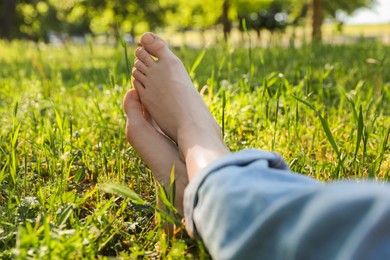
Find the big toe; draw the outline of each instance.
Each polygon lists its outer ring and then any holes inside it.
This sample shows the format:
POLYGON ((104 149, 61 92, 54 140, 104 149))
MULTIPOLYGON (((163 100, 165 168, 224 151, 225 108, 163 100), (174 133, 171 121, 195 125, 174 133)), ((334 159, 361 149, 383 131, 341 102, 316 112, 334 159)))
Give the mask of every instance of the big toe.
POLYGON ((160 58, 169 57, 173 55, 173 54, 168 47, 167 43, 165 41, 155 34, 150 32, 145 32, 141 37, 141 45, 144 47, 147 52, 156 57, 160 59, 160 58))
POLYGON ((126 114, 128 120, 128 126, 136 126, 141 124, 145 124, 145 120, 143 116, 142 109, 142 105, 138 94, 136 90, 137 89, 130 89, 126 94, 124 98, 123 105, 124 110, 126 114))
POLYGON ((123 108, 126 114, 127 118, 126 126, 127 130, 127 139, 132 143, 136 135, 140 137, 146 136, 154 133, 152 126, 148 123, 148 119, 145 117, 141 101, 138 94, 136 89, 132 89, 127 92, 123 101, 123 108))

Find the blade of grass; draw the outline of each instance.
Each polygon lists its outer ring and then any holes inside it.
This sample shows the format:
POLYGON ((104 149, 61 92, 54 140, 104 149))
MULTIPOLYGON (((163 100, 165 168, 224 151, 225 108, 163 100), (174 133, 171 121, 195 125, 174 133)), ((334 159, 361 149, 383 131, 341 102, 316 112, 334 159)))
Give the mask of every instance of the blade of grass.
POLYGON ((226 100, 226 93, 224 89, 222 92, 222 123, 221 121, 222 127, 222 138, 226 137, 225 136, 225 116, 226 100))
POLYGON ((138 194, 137 194, 132 190, 126 186, 120 184, 108 183, 104 183, 98 188, 104 192, 114 194, 125 198, 129 198, 133 203, 142 205, 146 203, 145 201, 140 198, 138 194))
POLYGON ((73 204, 68 204, 68 205, 64 207, 59 215, 59 217, 57 221, 58 226, 60 226, 64 225, 68 218, 69 218, 73 211, 73 204))
POLYGON ((354 164, 356 161, 357 155, 361 141, 363 133, 363 126, 364 128, 363 121, 362 107, 361 104, 359 108, 358 125, 358 129, 356 142, 356 146, 354 156, 354 164))
POLYGON ((17 142, 19 134, 19 129, 20 131, 21 124, 19 123, 13 131, 12 135, 11 136, 11 159, 10 170, 10 174, 12 178, 13 184, 16 185, 17 181, 16 175, 17 175, 18 162, 17 151, 17 142))
POLYGON ((178 213, 176 208, 175 208, 167 195, 167 191, 165 189, 163 185, 157 182, 158 194, 158 196, 161 201, 165 206, 167 210, 176 214, 178 213))
MULTIPOLYGON (((379 173, 380 171, 381 166, 383 162, 384 156, 386 151, 389 147, 388 146, 388 142, 390 134, 390 127, 387 131, 387 133, 385 134, 381 144, 380 149, 379 155, 375 161, 376 161, 376 172, 379 173)), ((375 172, 375 169, 374 170, 375 172)))
POLYGON ((119 40, 121 45, 124 50, 125 59, 126 63, 127 80, 127 84, 130 80, 130 72, 131 70, 129 62, 128 55, 127 45, 125 41, 119 33, 119 40))
POLYGON ((328 124, 327 120, 323 118, 319 112, 313 106, 307 102, 295 96, 293 96, 296 100, 302 103, 314 111, 316 115, 320 120, 321 124, 326 135, 328 140, 330 143, 334 151, 337 155, 340 160, 340 153, 337 145, 332 134, 328 124))
POLYGON ((206 53, 206 52, 205 48, 199 55, 193 64, 189 72, 190 75, 193 76, 194 76, 195 71, 198 67, 203 59, 206 53))
POLYGON ((279 105, 281 93, 281 89, 279 85, 276 95, 277 97, 277 98, 276 108, 275 113, 274 130, 272 142, 272 149, 274 152, 275 148, 276 137, 277 129, 278 118, 279 110, 279 105))
POLYGON ((340 158, 340 153, 337 145, 330 130, 328 123, 319 113, 318 116, 321 122, 323 129, 324 130, 327 137, 333 149, 340 158))

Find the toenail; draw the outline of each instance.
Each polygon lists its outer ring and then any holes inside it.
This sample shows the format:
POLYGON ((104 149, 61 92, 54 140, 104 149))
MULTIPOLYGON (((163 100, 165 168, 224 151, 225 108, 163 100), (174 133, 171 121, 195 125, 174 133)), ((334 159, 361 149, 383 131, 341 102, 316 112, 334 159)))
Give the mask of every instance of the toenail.
POLYGON ((154 36, 150 33, 145 33, 142 38, 143 43, 146 44, 150 44, 155 40, 154 36))

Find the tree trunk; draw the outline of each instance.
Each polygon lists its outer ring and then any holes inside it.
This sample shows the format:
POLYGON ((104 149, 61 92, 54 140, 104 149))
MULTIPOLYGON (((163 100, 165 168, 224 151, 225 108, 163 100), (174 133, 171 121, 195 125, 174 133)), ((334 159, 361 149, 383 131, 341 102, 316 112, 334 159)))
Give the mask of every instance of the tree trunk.
POLYGON ((2 11, 0 14, 0 38, 6 38, 10 40, 14 37, 13 33, 15 24, 16 8, 16 1, 14 0, 4 0, 3 5, 2 11))
POLYGON ((223 4, 222 17, 223 28, 224 38, 226 42, 227 40, 231 30, 231 21, 230 21, 228 16, 229 8, 229 0, 224 0, 223 4))
POLYGON ((315 42, 321 42, 322 38, 322 35, 321 28, 324 18, 322 0, 312 0, 312 41, 315 42))

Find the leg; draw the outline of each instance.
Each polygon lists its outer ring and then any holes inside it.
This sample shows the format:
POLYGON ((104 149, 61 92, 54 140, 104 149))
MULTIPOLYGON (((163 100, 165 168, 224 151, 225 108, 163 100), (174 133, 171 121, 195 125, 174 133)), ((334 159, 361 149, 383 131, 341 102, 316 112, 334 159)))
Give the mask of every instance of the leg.
POLYGON ((138 48, 136 52, 136 59, 133 70, 133 84, 139 93, 141 101, 150 113, 152 117, 166 134, 178 144, 181 154, 185 159, 187 166, 188 175, 190 179, 201 169, 208 165, 212 161, 230 153, 222 139, 220 134, 220 130, 215 120, 209 111, 202 98, 194 87, 184 66, 181 62, 169 49, 166 43, 160 38, 154 34, 147 33, 142 36, 141 41, 142 47, 138 48), (158 57, 156 62, 151 55, 158 57))
POLYGON ((345 182, 322 184, 306 176, 290 172, 279 156, 274 153, 255 150, 244 150, 216 161, 192 180, 186 190, 184 203, 187 228, 193 234, 197 234, 201 237, 213 258, 220 259, 390 259, 390 205, 388 201, 390 197, 390 185, 370 182, 357 183, 345 182))
POLYGON ((200 235, 213 257, 217 259, 386 259, 390 257, 390 206, 388 202, 390 195, 390 187, 376 184, 354 184, 346 183, 323 185, 308 177, 289 172, 286 165, 280 157, 273 153, 257 151, 245 151, 231 155, 220 137, 216 124, 207 108, 195 90, 182 64, 159 37, 148 32, 141 39, 142 47, 137 50, 137 60, 133 69, 134 85, 138 91, 142 102, 165 133, 179 145, 180 153, 185 157, 190 183, 185 192, 185 215, 189 230, 200 235), (157 60, 152 59, 150 55, 156 56, 157 60))
POLYGON ((185 165, 180 159, 178 149, 174 143, 168 138, 156 130, 153 126, 152 120, 147 110, 143 108, 136 90, 134 89, 128 91, 124 99, 124 109, 127 116, 126 131, 127 139, 152 171, 156 180, 165 186, 168 191, 170 180, 170 175, 173 165, 175 168, 176 190, 176 198, 175 205, 181 215, 183 216, 183 198, 184 190, 188 183, 188 179, 185 165))

